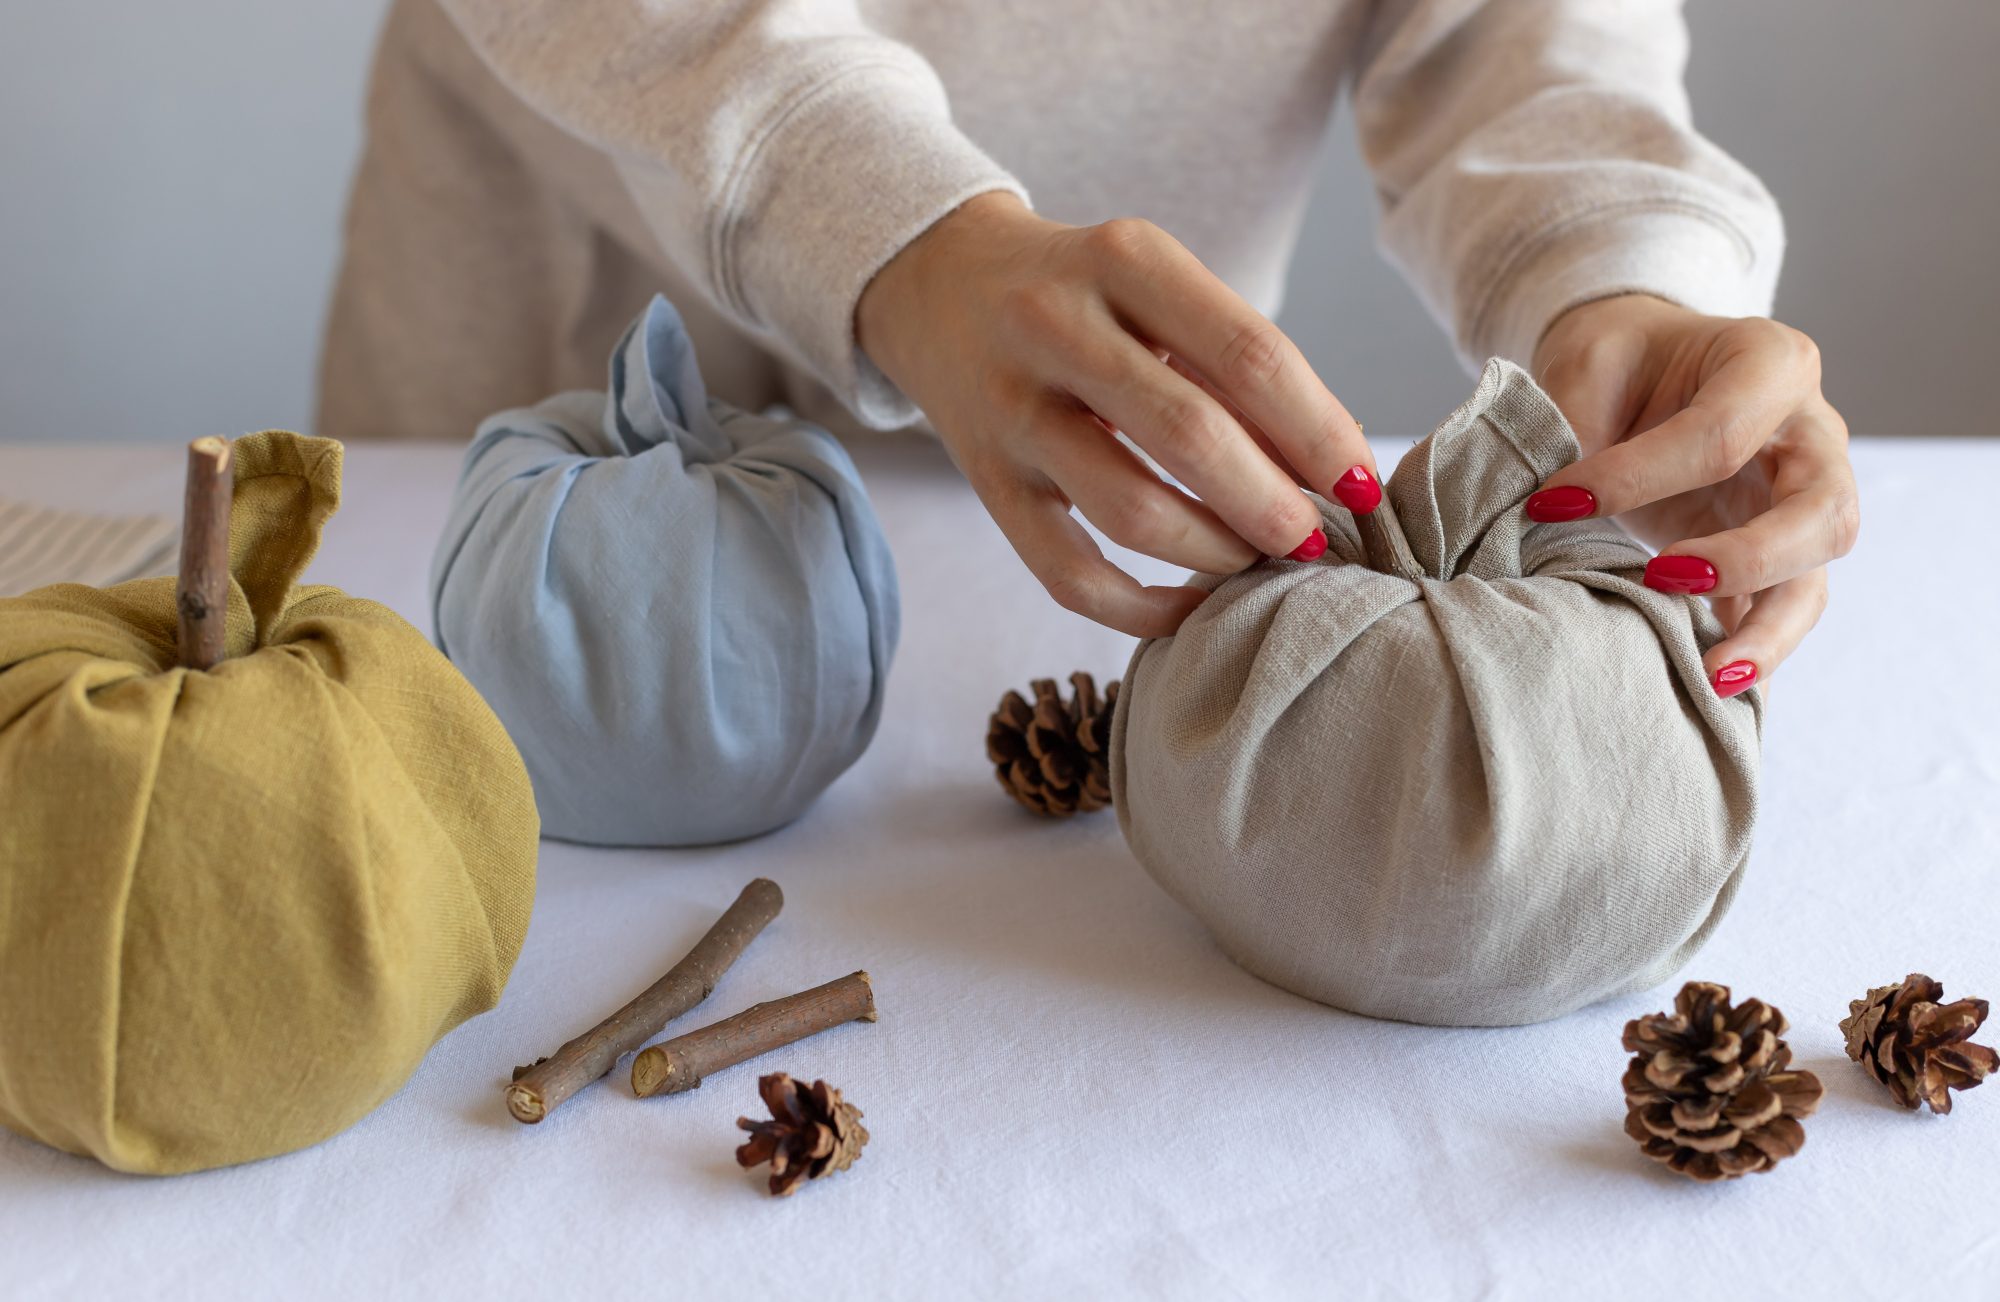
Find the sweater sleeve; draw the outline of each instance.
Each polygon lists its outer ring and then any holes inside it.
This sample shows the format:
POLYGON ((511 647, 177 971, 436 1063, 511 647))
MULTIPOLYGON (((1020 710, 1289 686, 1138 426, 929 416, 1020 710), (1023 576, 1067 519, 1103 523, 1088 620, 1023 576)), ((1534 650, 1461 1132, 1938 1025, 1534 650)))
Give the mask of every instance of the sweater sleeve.
POLYGON ((698 4, 661 4, 654 0, 443 0, 455 23, 494 74, 538 113, 610 154, 663 250, 732 319, 823 379, 864 424, 890 428, 916 419, 916 409, 857 349, 852 319, 859 296, 876 271, 910 241, 970 197, 997 190, 1028 197, 1017 180, 954 127, 942 82, 918 53, 867 28, 853 0, 705 0, 698 4))
POLYGON ((1682 79, 1689 43, 1679 0, 1383 0, 1363 43, 1354 89, 1357 132, 1378 188, 1383 249, 1451 332, 1461 357, 1472 366, 1492 354, 1528 363, 1545 327, 1570 307, 1623 292, 1645 292, 1709 314, 1768 314, 1783 250, 1783 227, 1775 201, 1754 175, 1694 130, 1682 79))

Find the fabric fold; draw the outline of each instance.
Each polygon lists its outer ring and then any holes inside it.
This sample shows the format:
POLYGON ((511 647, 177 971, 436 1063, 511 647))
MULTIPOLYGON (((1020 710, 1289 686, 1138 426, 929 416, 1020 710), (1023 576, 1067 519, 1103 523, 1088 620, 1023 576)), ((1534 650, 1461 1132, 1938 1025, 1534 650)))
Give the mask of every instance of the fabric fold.
POLYGON ((1646 551, 1610 521, 1532 524, 1521 502, 1579 450, 1558 409, 1518 366, 1489 361, 1471 398, 1404 458, 1389 479, 1385 499, 1422 575, 1413 579, 1372 569, 1352 516, 1322 500, 1330 548, 1316 563, 1269 561, 1207 584, 1213 592, 1174 636, 1140 643, 1125 677, 1113 726, 1112 787, 1122 828, 1139 861, 1252 973, 1311 998, 1373 1016, 1459 1026, 1538 1021, 1666 978, 1697 949, 1726 911, 1748 859, 1756 812, 1761 695, 1716 698, 1700 659, 1722 632, 1702 602, 1645 588, 1646 551))

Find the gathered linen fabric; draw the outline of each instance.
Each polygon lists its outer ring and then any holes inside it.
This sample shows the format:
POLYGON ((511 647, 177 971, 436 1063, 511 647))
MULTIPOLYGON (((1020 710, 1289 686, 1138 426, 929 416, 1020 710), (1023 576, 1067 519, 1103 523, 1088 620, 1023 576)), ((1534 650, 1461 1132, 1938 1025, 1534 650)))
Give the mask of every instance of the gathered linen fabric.
POLYGON ((1408 554, 1371 558, 1352 515, 1321 500, 1328 551, 1314 562, 1266 561, 1222 580, 1174 636, 1143 641, 1132 657, 1113 722, 1111 777, 1118 818, 1137 859, 1248 970, 1281 987, 1357 1013, 1435 1025, 1507 1025, 1541 1020, 1666 979, 1694 953, 1727 910, 1748 857, 1756 811, 1761 693, 1719 699, 1708 685, 1700 657, 1723 633, 1701 601, 1643 587, 1644 549, 1608 520, 1532 524, 1521 504, 1547 477, 1579 456, 1577 442, 1554 403, 1515 365, 1489 361, 1472 398, 1404 458, 1388 481, 1379 524, 1408 554))
POLYGON ((609 392, 571 392, 485 420, 470 447, 430 578, 439 643, 482 692, 521 745, 549 836, 616 845, 694 845, 756 835, 794 819, 863 752, 874 733, 899 625, 897 585, 889 548, 849 455, 826 431, 794 419, 744 412, 708 398, 682 318, 664 298, 654 298, 612 354, 609 392))
POLYGON ((441 1035, 497 1002, 528 927, 538 848, 537 821, 526 771, 497 718, 421 633, 387 608, 326 586, 295 587, 338 500, 342 448, 332 441, 272 431, 235 440, 226 659, 205 672, 177 666, 175 580, 150 578, 101 589, 63 583, 0 602, 0 1125, 129 1172, 176 1173, 263 1158, 313 1144, 350 1126, 398 1089, 441 1035))

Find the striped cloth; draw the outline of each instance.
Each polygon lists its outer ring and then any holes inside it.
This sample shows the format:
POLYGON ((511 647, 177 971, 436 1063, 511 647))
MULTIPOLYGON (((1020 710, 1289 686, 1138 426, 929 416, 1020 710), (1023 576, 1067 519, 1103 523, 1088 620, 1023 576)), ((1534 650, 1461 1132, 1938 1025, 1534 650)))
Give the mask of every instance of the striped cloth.
POLYGON ((125 580, 175 572, 177 562, 178 522, 160 515, 108 516, 61 510, 23 502, 0 500, 0 596, 17 595, 52 583, 75 582, 101 587, 125 580))

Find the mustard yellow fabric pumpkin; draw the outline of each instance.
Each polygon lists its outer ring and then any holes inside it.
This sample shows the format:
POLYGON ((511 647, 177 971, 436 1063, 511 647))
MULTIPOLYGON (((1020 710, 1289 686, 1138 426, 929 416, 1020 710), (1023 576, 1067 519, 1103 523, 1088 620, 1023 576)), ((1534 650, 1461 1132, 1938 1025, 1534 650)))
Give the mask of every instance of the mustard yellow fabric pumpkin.
POLYGON ((311 1145, 350 1126, 397 1090, 440 1036, 497 1001, 525 935, 532 899, 539 827, 524 765, 496 718, 461 675, 415 629, 387 608, 328 587, 294 588, 338 502, 341 446, 275 431, 236 441, 226 659, 205 673, 177 668, 174 580, 145 580, 103 589, 61 584, 0 602, 0 1124, 127 1172, 174 1173, 248 1161, 311 1145))

